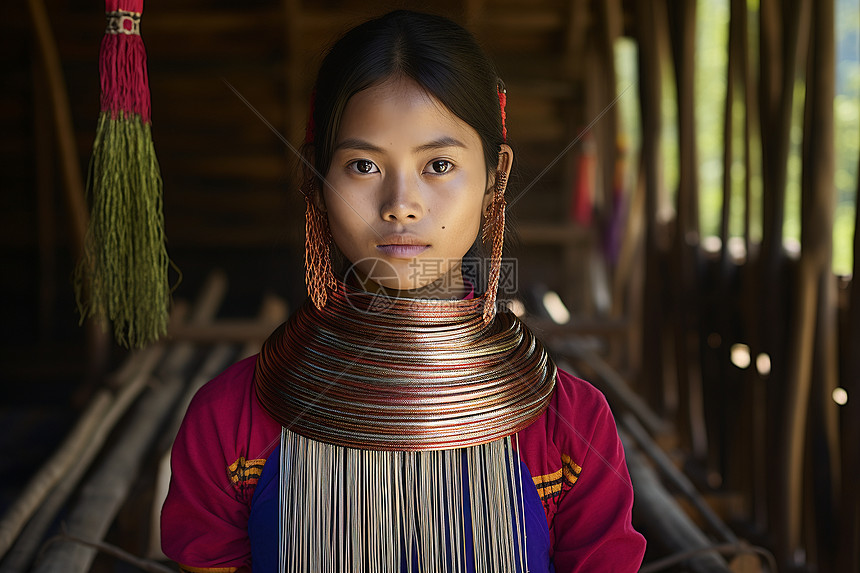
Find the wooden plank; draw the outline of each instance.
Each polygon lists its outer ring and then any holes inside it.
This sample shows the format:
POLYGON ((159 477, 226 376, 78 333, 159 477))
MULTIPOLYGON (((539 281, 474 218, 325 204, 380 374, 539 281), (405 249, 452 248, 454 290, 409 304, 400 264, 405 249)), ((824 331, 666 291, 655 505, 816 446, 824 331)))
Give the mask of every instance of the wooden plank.
MULTIPOLYGON (((822 0, 814 3, 809 26, 809 55, 807 59, 807 91, 805 111, 801 222, 801 273, 804 259, 810 261, 809 280, 815 280, 815 306, 811 323, 806 325, 813 333, 811 370, 801 373, 809 379, 798 379, 797 393, 788 394, 801 400, 806 412, 806 423, 795 427, 793 416, 788 419, 795 432, 806 426, 808 439, 816 446, 803 452, 799 443, 792 443, 791 458, 798 465, 788 468, 801 474, 804 462, 794 458, 798 448, 807 460, 806 465, 810 470, 809 478, 803 486, 811 504, 795 525, 791 518, 789 528, 801 527, 803 522, 816 524, 811 531, 808 527, 802 538, 794 538, 795 533, 790 528, 789 549, 793 551, 795 542, 808 549, 810 560, 823 570, 834 570, 836 504, 841 490, 840 484, 838 411, 830 395, 837 386, 836 282, 832 270, 834 213, 836 205, 833 101, 835 94, 835 47, 832 36, 835 19, 834 0, 822 0)), ((788 402, 797 416, 798 406, 788 402)), ((799 503, 798 497, 790 502, 799 503)))

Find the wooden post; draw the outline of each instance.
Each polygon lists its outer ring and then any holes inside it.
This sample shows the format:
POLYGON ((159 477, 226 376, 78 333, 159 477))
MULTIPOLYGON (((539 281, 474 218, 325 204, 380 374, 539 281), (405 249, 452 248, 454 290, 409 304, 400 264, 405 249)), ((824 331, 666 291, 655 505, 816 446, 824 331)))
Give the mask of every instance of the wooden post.
POLYGON ((644 307, 642 319, 642 366, 640 390, 653 408, 660 410, 663 404, 662 387, 663 358, 662 341, 663 324, 661 280, 661 259, 657 211, 659 202, 661 175, 661 125, 662 75, 658 31, 664 28, 657 21, 666 13, 662 0, 637 0, 634 5, 638 51, 638 71, 640 107, 642 122, 641 156, 645 195, 645 252, 644 307))
MULTIPOLYGON (((854 258, 847 316, 846 340, 843 346, 845 356, 842 362, 843 371, 841 384, 848 394, 848 401, 841 409, 842 433, 842 480, 843 488, 841 502, 839 506, 839 543, 837 549, 837 571, 860 571, 860 490, 856 487, 849 487, 860 474, 860 179, 859 177, 855 197, 855 224, 853 248, 854 258)), ((858 161, 858 173, 860 173, 860 161, 858 161)))
MULTIPOLYGON (((833 181, 833 101, 834 91, 833 0, 821 0, 814 3, 811 21, 811 38, 809 56, 804 137, 804 158, 802 194, 802 246, 795 317, 790 348, 791 366, 784 391, 786 395, 786 416, 783 421, 784 451, 779 470, 785 477, 785 488, 780 491, 781 504, 787 511, 784 525, 779 528, 779 558, 790 567, 796 551, 809 545, 815 546, 814 539, 805 544, 802 535, 804 487, 803 476, 805 445, 810 417, 810 396, 821 388, 835 384, 835 380, 817 380, 813 384, 815 360, 827 362, 827 358, 820 355, 822 342, 835 343, 829 332, 835 324, 827 316, 835 309, 821 307, 829 300, 827 283, 831 276, 833 215, 835 191, 833 181)), ((831 449, 832 444, 816 443, 816 448, 831 449)), ((827 556, 819 555, 824 560, 821 564, 826 565, 827 556)))
MULTIPOLYGON (((763 236, 758 264, 757 291, 758 322, 762 325, 750 343, 753 356, 763 352, 769 355, 772 367, 768 380, 767 397, 764 406, 768 414, 766 437, 768 448, 767 464, 770 469, 768 507, 769 529, 785 531, 789 518, 784 496, 788 469, 785 465, 786 455, 779 445, 785 442, 783 419, 785 415, 784 385, 789 369, 788 362, 791 358, 798 360, 800 356, 789 357, 786 348, 789 327, 786 313, 788 292, 787 261, 783 251, 782 236, 785 206, 785 193, 794 88, 798 55, 807 53, 801 47, 800 22, 808 23, 808 0, 793 0, 784 3, 777 0, 762 0, 760 4, 760 126, 762 158, 762 216, 763 236)), ((776 537, 786 541, 787 534, 776 537)), ((779 552, 785 557, 788 549, 779 552)))
POLYGON ((806 551, 821 570, 833 570, 835 503, 840 491, 840 476, 836 405, 830 397, 837 385, 836 286, 832 268, 833 219, 835 210, 833 105, 835 93, 835 47, 832 35, 834 27, 834 0, 823 0, 814 3, 810 28, 804 144, 804 157, 802 199, 802 253, 812 261, 817 288, 815 320, 811 326, 815 334, 812 369, 807 385, 810 396, 805 406, 808 410, 808 435, 815 447, 808 451, 812 479, 805 487, 812 501, 812 509, 806 521, 815 525, 807 534, 806 545, 815 548, 816 552, 806 551))
MULTIPOLYGON (((740 73, 743 83, 744 113, 744 147, 743 151, 744 171, 744 242, 746 259, 739 278, 741 285, 740 307, 742 316, 742 332, 755 357, 761 352, 759 317, 760 317, 759 298, 760 293, 752 282, 757 276, 758 249, 753 248, 751 232, 752 220, 752 180, 761 170, 761 164, 752 162, 752 150, 756 139, 757 149, 761 149, 761 140, 755 128, 759 123, 759 114, 757 109, 756 84, 751 75, 748 20, 748 4, 743 0, 733 0, 732 18, 738 20, 740 73)), ((748 464, 751 469, 749 475, 753 522, 758 529, 763 530, 767 527, 767 493, 770 489, 768 479, 769 468, 768 464, 767 419, 766 408, 767 398, 765 381, 755 368, 749 368, 741 375, 745 389, 743 399, 748 411, 744 418, 749 418, 748 464)), ((730 360, 727 347, 726 362, 730 360)))
MULTIPOLYGON (((747 34, 741 23, 746 10, 745 0, 732 0, 730 4, 730 20, 727 46, 726 89, 724 107, 723 144, 723 185, 719 235, 720 239, 720 248, 717 268, 719 289, 714 293, 716 308, 715 332, 719 335, 719 345, 712 350, 716 357, 716 362, 709 376, 703 376, 703 389, 709 449, 707 460, 710 471, 719 471, 725 485, 728 464, 724 463, 733 449, 732 429, 737 427, 740 412, 728 407, 735 395, 736 388, 732 381, 729 349, 733 340, 732 317, 736 293, 732 288, 732 282, 736 272, 735 266, 729 253, 730 227, 730 217, 732 206, 732 166, 734 159, 734 148, 733 144, 734 128, 733 116, 736 90, 735 82, 739 67, 739 48, 740 36, 747 34)), ((733 460, 747 461, 743 456, 731 456, 733 460)), ((707 332, 702 332, 706 336, 712 336, 707 332)))
POLYGON ((679 181, 670 267, 672 275, 668 286, 672 293, 674 359, 679 400, 678 427, 682 438, 700 461, 706 457, 707 447, 702 409, 698 338, 694 318, 697 303, 696 254, 698 247, 698 195, 695 118, 694 75, 695 69, 694 54, 696 25, 694 0, 673 0, 668 9, 676 83, 679 141, 679 181))

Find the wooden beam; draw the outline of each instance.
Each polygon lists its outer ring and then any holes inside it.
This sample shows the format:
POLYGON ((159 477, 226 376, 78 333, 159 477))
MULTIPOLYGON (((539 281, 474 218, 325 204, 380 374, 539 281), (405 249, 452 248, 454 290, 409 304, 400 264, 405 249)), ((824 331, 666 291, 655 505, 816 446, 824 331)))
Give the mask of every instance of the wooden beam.
MULTIPOLYGON (((683 511, 661 483, 656 473, 636 450, 629 435, 621 431, 620 435, 624 446, 627 464, 635 494, 634 515, 638 523, 642 524, 644 534, 655 549, 671 553, 703 549, 711 546, 711 542, 683 511)), ((699 573, 731 573, 728 565, 717 551, 703 553, 684 562, 684 570, 699 573)))

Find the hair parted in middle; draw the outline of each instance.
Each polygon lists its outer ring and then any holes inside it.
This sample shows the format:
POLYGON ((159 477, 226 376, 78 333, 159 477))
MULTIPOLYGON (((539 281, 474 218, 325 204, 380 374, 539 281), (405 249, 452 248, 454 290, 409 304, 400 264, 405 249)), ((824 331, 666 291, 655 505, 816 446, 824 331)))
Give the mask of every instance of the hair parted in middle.
POLYGON ((325 175, 329 169, 340 124, 349 99, 358 92, 388 80, 403 78, 411 79, 477 132, 481 141, 488 171, 495 170, 501 145, 505 141, 499 93, 505 91, 495 68, 471 34, 461 26, 445 17, 403 10, 398 10, 368 21, 351 29, 335 43, 322 61, 316 81, 309 125, 313 125, 312 150, 313 163, 318 173, 325 175))

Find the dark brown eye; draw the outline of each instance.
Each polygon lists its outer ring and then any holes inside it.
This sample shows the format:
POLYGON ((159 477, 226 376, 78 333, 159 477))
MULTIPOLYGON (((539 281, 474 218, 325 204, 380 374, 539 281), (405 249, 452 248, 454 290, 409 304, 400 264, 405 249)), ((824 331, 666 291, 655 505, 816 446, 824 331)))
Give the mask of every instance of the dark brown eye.
POLYGON ((431 166, 433 172, 439 174, 446 173, 451 170, 452 166, 451 161, 443 160, 432 161, 431 166))
POLYGON ((378 171, 375 165, 372 161, 360 159, 355 161, 350 164, 350 167, 355 171, 362 174, 369 174, 378 171))

